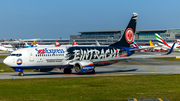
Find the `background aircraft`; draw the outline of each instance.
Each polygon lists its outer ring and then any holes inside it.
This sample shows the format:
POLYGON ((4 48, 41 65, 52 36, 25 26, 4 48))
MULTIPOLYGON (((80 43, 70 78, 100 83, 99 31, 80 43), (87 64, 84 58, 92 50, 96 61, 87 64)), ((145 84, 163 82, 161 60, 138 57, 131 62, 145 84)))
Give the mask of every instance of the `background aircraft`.
POLYGON ((61 46, 57 40, 55 42, 55 47, 60 47, 61 46))
MULTIPOLYGON (((134 41, 133 47, 141 50, 138 51, 143 52, 143 51, 146 52, 154 49, 154 46, 152 45, 148 46, 144 46, 136 45, 138 44, 134 41)), ((149 40, 150 44, 152 44, 152 42, 153 41, 149 40)))
POLYGON ((12 52, 15 51, 11 48, 8 48, 5 46, 1 44, 0 46, 0 50, 5 51, 12 52))
MULTIPOLYGON (((172 48, 170 47, 174 44, 172 43, 167 43, 162 39, 164 38, 162 38, 157 34, 155 34, 155 36, 158 41, 158 45, 162 47, 162 49, 167 49, 165 50, 172 48)), ((180 45, 177 43, 176 43, 173 49, 180 49, 180 45)))

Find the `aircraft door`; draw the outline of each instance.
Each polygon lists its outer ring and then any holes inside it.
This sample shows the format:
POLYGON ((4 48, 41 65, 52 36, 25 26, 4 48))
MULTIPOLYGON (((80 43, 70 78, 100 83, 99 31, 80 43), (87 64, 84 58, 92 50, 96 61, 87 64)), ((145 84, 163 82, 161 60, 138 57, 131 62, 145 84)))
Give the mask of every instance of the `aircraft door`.
POLYGON ((13 58, 13 63, 17 63, 15 61, 15 58, 13 58))
POLYGON ((29 61, 33 62, 34 60, 33 52, 32 51, 28 51, 29 55, 29 61))

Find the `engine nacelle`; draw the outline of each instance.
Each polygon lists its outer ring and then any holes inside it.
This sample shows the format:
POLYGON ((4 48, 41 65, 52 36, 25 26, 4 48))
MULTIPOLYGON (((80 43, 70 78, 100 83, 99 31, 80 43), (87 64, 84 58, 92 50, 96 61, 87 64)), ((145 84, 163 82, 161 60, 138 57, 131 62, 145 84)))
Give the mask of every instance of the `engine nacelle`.
POLYGON ((81 61, 76 63, 75 62, 74 68, 76 72, 89 72, 93 71, 95 66, 94 65, 91 61, 81 61))

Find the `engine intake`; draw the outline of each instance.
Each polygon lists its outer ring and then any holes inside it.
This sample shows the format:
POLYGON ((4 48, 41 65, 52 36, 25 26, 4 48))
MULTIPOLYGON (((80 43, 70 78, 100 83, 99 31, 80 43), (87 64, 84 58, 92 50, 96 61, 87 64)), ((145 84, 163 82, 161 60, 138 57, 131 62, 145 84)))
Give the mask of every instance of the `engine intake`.
POLYGON ((90 72, 94 70, 94 64, 90 61, 82 61, 75 63, 74 68, 76 72, 90 72))

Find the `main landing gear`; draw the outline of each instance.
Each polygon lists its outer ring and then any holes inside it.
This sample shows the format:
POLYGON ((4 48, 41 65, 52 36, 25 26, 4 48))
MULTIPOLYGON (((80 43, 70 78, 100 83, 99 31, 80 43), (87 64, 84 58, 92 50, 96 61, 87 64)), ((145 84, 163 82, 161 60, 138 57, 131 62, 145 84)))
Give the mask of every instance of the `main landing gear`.
POLYGON ((71 68, 64 68, 64 74, 71 74, 72 72, 71 68))
POLYGON ((89 72, 86 73, 88 74, 95 74, 95 70, 93 68, 93 71, 89 72))
POLYGON ((24 73, 23 72, 19 72, 18 76, 19 75, 20 76, 24 76, 24 73))

